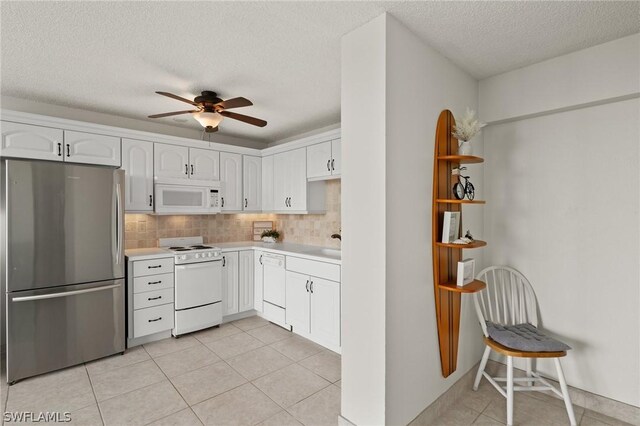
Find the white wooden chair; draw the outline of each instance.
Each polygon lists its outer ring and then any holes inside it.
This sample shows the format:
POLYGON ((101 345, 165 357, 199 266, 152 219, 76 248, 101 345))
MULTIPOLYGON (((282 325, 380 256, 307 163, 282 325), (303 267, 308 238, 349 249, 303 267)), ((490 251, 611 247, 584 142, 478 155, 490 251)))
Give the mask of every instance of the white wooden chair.
MULTIPOLYGON (((577 425, 567 386, 559 358, 566 356, 566 350, 542 351, 531 351, 505 346, 490 337, 490 330, 495 333, 496 327, 507 326, 507 332, 514 329, 518 332, 518 327, 509 327, 527 323, 537 328, 538 324, 536 298, 532 286, 522 274, 513 268, 502 266, 491 266, 481 271, 476 278, 487 283, 487 288, 474 294, 474 301, 477 313, 484 335, 486 346, 472 389, 477 390, 483 376, 507 399, 507 425, 513 425, 514 391, 552 391, 564 400, 571 425, 577 425), (561 389, 560 391, 554 386, 534 371, 533 360, 538 358, 553 358, 554 360, 561 389), (485 370, 491 350, 507 357, 507 377, 491 377, 485 370), (514 378, 513 373, 513 357, 526 358, 527 377, 514 378), (525 386, 514 386, 514 383, 525 383, 525 386), (507 382, 505 387, 497 382, 507 382)), ((565 344, 551 339, 547 339, 557 346, 565 344)), ((514 333, 512 342, 518 340, 519 336, 514 333)), ((533 345, 540 343, 534 340, 533 345)))

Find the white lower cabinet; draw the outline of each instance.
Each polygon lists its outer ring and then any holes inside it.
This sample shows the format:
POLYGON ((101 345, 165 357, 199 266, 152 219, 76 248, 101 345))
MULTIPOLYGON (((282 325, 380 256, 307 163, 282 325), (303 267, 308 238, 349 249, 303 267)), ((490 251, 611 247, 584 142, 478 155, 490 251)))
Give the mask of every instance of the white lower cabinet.
POLYGON ((138 338, 165 331, 169 332, 174 326, 174 261, 172 257, 147 260, 127 261, 127 270, 128 330, 128 346, 133 346, 145 343, 138 338))
POLYGON ((254 309, 254 254, 253 250, 246 250, 242 251, 223 252, 222 284, 223 288, 222 302, 223 316, 225 316, 247 311, 254 309))
POLYGON ((254 304, 253 308, 259 312, 263 312, 263 263, 262 265, 263 252, 255 249, 254 254, 254 281, 253 285, 254 289, 254 304))
POLYGON ((239 286, 238 284, 239 292, 239 304, 238 311, 242 312, 250 310, 254 308, 254 254, 252 250, 248 250, 239 252, 239 286))
MULTIPOLYGON (((340 282, 314 276, 300 271, 296 272, 287 269, 286 276, 286 323, 292 326, 292 331, 334 351, 340 351, 341 340, 340 329, 340 282)), ((324 271, 323 266, 340 266, 326 263, 304 260, 310 266, 309 270, 324 271)), ((287 257, 287 268, 289 268, 290 259, 298 259, 293 257, 287 257)))
POLYGON ((234 314, 239 312, 239 270, 238 266, 239 262, 239 253, 237 251, 223 253, 222 284, 222 300, 223 316, 234 314))

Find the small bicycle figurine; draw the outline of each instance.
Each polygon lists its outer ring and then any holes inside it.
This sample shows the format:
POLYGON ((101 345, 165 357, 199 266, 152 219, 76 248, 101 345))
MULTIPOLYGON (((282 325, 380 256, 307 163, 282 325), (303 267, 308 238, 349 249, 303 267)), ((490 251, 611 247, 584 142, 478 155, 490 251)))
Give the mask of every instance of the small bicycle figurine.
POLYGON ((459 172, 466 170, 466 167, 460 167, 452 169, 452 174, 458 176, 459 182, 453 186, 453 193, 456 199, 461 200, 465 198, 465 194, 470 201, 474 199, 475 193, 474 186, 469 180, 469 176, 464 176, 459 172), (464 178, 464 184, 461 182, 464 178))

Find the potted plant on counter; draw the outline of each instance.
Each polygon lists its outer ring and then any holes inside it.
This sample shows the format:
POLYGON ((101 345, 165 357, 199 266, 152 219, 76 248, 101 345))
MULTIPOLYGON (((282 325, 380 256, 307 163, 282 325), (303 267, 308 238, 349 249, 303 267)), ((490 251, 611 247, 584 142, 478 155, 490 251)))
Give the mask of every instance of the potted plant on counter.
POLYGON ((280 234, 278 231, 274 230, 266 230, 262 232, 261 237, 262 241, 265 242, 270 243, 274 243, 280 238, 280 234))

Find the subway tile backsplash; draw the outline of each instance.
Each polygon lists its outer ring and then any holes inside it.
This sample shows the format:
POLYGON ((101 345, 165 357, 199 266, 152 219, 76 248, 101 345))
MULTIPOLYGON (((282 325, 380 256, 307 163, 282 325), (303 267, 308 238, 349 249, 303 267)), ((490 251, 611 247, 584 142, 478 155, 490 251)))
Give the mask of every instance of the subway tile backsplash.
POLYGON ((203 235, 205 243, 213 244, 217 243, 252 240, 252 225, 254 221, 268 220, 274 222, 276 228, 281 234, 281 241, 327 247, 340 248, 340 241, 330 238, 331 234, 339 232, 341 227, 340 204, 341 184, 340 180, 331 180, 326 182, 327 188, 326 196, 327 208, 326 213, 321 215, 238 214, 168 216, 137 214, 125 214, 125 245, 126 249, 137 248, 157 247, 159 238, 195 236, 203 235))

